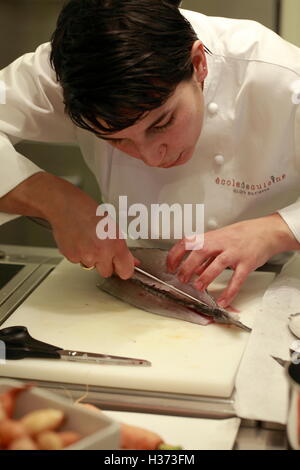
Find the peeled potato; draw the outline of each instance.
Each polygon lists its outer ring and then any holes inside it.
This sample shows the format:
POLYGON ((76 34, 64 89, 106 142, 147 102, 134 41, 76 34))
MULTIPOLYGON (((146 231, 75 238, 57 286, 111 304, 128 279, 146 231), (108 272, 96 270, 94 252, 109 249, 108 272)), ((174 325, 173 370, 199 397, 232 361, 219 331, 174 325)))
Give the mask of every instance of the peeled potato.
POLYGON ((65 431, 55 432, 61 425, 64 421, 65 416, 62 410, 50 408, 35 410, 17 420, 12 418, 13 413, 15 409, 17 397, 20 393, 29 389, 33 385, 24 385, 24 386, 12 388, 4 393, 0 394, 0 450, 58 450, 70 446, 82 438, 77 432, 69 431, 65 431))
POLYGON ((35 440, 40 450, 60 450, 63 448, 63 444, 61 436, 57 433, 53 431, 45 431, 43 432, 38 434, 35 438, 35 440))
POLYGON ((20 420, 29 435, 35 435, 45 431, 51 431, 57 429, 62 423, 64 418, 64 414, 61 410, 48 408, 50 409, 44 409, 36 410, 27 414, 20 420))
POLYGON ((7 450, 38 450, 38 448, 36 444, 30 436, 23 436, 11 442, 11 443, 7 448, 7 450))

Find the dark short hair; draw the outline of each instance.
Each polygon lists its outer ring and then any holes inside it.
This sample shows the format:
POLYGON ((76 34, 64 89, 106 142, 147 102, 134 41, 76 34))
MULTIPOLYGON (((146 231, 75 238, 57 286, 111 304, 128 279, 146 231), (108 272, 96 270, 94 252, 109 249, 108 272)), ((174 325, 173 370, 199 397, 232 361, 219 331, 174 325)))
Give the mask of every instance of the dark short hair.
POLYGON ((191 48, 197 37, 189 22, 183 17, 178 8, 180 1, 166 0, 70 0, 61 11, 52 37, 50 62, 63 89, 65 110, 75 124, 102 137, 108 134, 119 131, 132 125, 146 113, 164 104, 180 82, 189 80, 193 74, 193 67, 191 61, 191 48), (99 117, 108 126, 98 123, 99 117))

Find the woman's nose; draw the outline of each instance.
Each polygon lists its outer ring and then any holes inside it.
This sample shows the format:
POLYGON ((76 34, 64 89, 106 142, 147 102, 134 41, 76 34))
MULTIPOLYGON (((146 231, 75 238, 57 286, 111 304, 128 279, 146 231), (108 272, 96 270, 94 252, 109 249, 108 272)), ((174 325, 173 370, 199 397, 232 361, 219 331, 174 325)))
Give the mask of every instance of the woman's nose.
POLYGON ((166 157, 167 151, 167 145, 165 144, 157 144, 159 145, 151 144, 146 144, 142 147, 140 147, 140 156, 141 158, 144 162, 145 163, 150 166, 158 166, 163 163, 166 157))

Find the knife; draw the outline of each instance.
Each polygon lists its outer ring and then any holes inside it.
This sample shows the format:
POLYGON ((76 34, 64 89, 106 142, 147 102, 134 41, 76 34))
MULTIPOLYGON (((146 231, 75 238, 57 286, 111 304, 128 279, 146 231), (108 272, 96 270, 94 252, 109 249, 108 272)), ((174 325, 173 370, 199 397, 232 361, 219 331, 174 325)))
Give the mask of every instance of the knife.
POLYGON ((204 304, 200 301, 200 300, 181 290, 157 277, 135 266, 134 270, 159 283, 166 286, 169 290, 173 291, 191 300, 195 303, 202 305, 204 304))

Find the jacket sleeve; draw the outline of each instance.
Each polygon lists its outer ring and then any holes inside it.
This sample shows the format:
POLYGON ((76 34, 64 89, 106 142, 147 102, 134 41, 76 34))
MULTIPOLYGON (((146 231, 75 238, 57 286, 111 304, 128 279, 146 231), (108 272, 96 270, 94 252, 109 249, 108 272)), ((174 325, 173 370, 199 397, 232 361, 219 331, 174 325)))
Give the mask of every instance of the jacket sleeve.
MULTIPOLYGON (((14 149, 14 145, 22 140, 28 140, 41 142, 71 143, 76 141, 75 132, 75 127, 69 117, 65 114, 63 100, 62 90, 56 79, 55 73, 51 67, 49 60, 50 43, 40 45, 35 52, 23 55, 0 72, 0 198, 27 178, 42 170, 14 149)), ((17 217, 16 215, 0 213, 0 225, 17 217)))
MULTIPOLYGON (((294 105, 297 106, 295 117, 294 135, 295 137, 295 169, 300 175, 300 75, 299 80, 295 82, 292 97, 294 105)), ((287 224, 295 237, 300 244, 300 196, 296 202, 278 211, 278 212, 287 224)), ((299 182, 299 195, 300 193, 300 180, 299 182)))
POLYGON ((296 202, 278 211, 278 212, 287 224, 298 242, 300 243, 300 197, 296 202))

